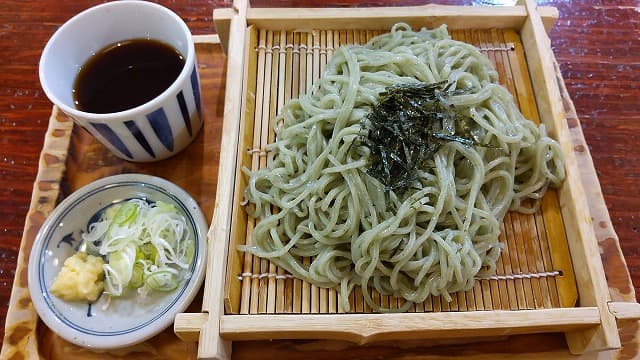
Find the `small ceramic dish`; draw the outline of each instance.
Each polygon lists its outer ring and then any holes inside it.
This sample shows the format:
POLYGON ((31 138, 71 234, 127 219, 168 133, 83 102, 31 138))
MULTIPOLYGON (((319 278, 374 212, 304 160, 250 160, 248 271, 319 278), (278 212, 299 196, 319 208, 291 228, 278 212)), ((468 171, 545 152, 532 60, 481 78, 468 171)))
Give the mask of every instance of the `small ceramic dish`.
POLYGON ((160 178, 141 174, 123 174, 100 179, 81 188, 62 201, 50 214, 37 235, 30 255, 28 272, 29 288, 34 306, 40 317, 49 328, 68 341, 84 347, 99 350, 121 348, 141 342, 154 336, 172 324, 177 313, 185 311, 197 293, 204 279, 206 263, 206 237, 208 225, 196 201, 176 185, 160 178), (141 298, 134 292, 122 298, 112 298, 108 301, 109 296, 102 294, 98 300, 91 304, 87 302, 66 302, 50 293, 49 289, 67 258, 76 253, 82 241, 81 234, 87 231, 88 224, 94 221, 104 209, 113 204, 135 198, 144 199, 150 202, 160 201, 172 204, 184 215, 196 241, 194 256, 188 271, 192 274, 171 292, 154 291, 151 296, 141 298))

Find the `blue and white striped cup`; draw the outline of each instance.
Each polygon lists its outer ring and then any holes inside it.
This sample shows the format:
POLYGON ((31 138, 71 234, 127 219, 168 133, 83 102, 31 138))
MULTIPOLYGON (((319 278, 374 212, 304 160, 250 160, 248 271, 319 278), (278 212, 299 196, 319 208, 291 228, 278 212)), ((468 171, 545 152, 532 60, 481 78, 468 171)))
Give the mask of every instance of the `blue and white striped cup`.
POLYGON ((142 1, 116 1, 92 7, 73 17, 57 30, 46 45, 41 57, 39 72, 41 84, 48 98, 79 125, 86 129, 117 156, 126 160, 138 162, 150 162, 167 158, 179 152, 192 142, 202 126, 202 119, 199 80, 194 42, 187 26, 177 14, 158 4, 142 1), (165 91, 149 102, 124 111, 106 114, 99 114, 80 111, 75 107, 72 92, 74 81, 80 69, 92 55, 106 46, 120 41, 138 38, 147 38, 161 41, 174 47, 184 56, 185 64, 178 77, 165 91))

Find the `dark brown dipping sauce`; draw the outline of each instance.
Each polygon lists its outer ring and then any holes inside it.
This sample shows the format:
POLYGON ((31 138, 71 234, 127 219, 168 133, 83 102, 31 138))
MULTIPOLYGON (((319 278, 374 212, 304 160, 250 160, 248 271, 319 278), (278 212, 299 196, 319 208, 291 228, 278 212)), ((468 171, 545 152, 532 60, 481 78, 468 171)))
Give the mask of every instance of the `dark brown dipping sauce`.
POLYGON ((176 80, 184 65, 185 59, 178 50, 160 41, 145 39, 131 39, 112 44, 100 50, 83 65, 74 82, 73 91, 73 97, 77 110, 93 113, 110 113, 127 110, 146 103, 160 94, 165 90, 176 80))

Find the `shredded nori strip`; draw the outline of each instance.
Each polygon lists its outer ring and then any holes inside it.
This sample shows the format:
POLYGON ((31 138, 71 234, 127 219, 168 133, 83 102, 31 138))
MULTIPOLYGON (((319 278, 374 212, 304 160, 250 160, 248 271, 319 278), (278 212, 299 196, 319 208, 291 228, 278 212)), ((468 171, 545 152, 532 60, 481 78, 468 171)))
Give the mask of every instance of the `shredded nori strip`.
POLYGON ((451 95, 463 94, 465 90, 451 90, 451 85, 445 81, 431 84, 422 83, 400 84, 386 87, 385 92, 381 93, 378 102, 361 124, 368 129, 368 134, 360 136, 360 141, 370 149, 368 173, 385 185, 386 189, 402 194, 408 189, 417 186, 418 171, 427 167, 428 160, 433 158, 440 147, 448 142, 454 141, 468 146, 479 145, 473 133, 477 127, 470 117, 462 114, 452 105, 447 105, 446 99, 451 95))

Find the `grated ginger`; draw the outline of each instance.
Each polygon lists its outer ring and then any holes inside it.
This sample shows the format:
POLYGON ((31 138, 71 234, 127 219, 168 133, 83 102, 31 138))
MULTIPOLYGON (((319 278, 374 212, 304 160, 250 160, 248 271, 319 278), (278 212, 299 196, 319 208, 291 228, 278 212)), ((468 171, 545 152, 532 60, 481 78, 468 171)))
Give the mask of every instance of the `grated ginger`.
POLYGON ((79 252, 74 255, 66 259, 62 268, 54 280, 53 284, 50 289, 52 294, 66 301, 87 301, 92 302, 97 300, 104 288, 104 272, 103 267, 104 263, 102 258, 87 254, 83 252, 79 252))

